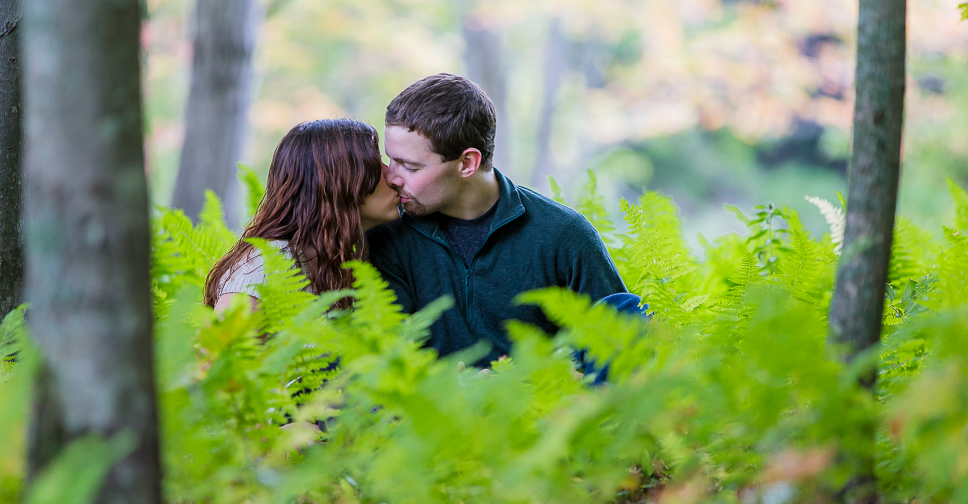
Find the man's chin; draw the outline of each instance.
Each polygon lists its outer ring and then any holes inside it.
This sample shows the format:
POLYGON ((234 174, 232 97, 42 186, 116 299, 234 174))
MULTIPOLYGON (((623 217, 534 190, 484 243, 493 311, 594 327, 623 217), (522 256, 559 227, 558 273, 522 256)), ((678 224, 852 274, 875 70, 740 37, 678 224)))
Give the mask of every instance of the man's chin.
POLYGON ((425 206, 417 202, 412 200, 401 203, 403 208, 409 215, 420 217, 428 215, 427 210, 425 206))

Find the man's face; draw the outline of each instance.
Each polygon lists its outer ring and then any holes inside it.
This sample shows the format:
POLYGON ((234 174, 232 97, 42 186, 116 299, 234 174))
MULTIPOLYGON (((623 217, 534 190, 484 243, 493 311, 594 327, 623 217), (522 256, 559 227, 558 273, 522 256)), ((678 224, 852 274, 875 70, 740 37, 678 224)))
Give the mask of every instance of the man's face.
POLYGON ((459 196, 460 168, 460 160, 445 161, 441 155, 432 151, 429 140, 418 133, 401 126, 386 126, 385 131, 385 148, 389 161, 386 176, 386 183, 399 194, 402 206, 409 214, 417 216, 428 215, 438 211, 447 215, 450 210, 454 209, 459 196))

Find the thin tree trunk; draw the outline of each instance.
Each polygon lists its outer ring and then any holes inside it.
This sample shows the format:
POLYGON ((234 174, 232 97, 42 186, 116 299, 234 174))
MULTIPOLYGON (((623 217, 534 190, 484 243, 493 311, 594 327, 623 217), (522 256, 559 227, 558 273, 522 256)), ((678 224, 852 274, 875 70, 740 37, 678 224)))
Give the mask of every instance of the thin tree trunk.
POLYGON ((501 34, 499 30, 489 27, 473 14, 466 14, 463 19, 462 27, 465 43, 464 59, 468 69, 468 78, 480 85, 495 104, 498 119, 493 164, 506 174, 513 174, 514 169, 511 165, 509 116, 507 112, 507 72, 503 62, 501 34))
POLYGON ((22 303, 24 274, 23 266, 22 207, 23 203, 22 166, 23 132, 22 117, 20 35, 19 25, 22 13, 19 0, 0 0, 0 318, 22 303))
MULTIPOLYGON (((835 292, 831 305, 830 323, 832 340, 848 346, 850 360, 879 342, 882 327, 883 307, 893 234, 899 177, 905 82, 906 19, 906 0, 860 0, 853 148, 849 177, 848 202, 843 254, 839 267, 835 292)), ((852 502, 878 502, 872 453, 863 455, 864 473, 855 475, 845 498, 852 502)), ((876 370, 871 368, 860 378, 864 387, 872 387, 876 379, 876 370)), ((873 447, 874 427, 869 425, 870 442, 873 447)))
POLYGON ((89 434, 111 435, 124 431, 134 434, 137 444, 133 452, 110 469, 96 502, 153 504, 160 502, 160 465, 153 371, 149 260, 149 205, 144 169, 140 69, 140 0, 30 0, 25 3, 24 25, 26 140, 26 296, 32 306, 28 316, 32 334, 43 358, 44 369, 37 385, 30 448, 29 473, 34 476, 71 440, 89 434))
POLYGON ((236 175, 236 165, 241 159, 247 126, 252 72, 252 55, 255 48, 257 25, 262 13, 255 0, 198 0, 196 4, 196 22, 191 86, 187 106, 185 124, 185 137, 172 205, 185 211, 190 217, 195 218, 203 206, 205 189, 214 190, 223 201, 227 221, 231 227, 238 227, 240 187, 236 175))
POLYGON ((557 18, 553 18, 550 23, 545 48, 545 59, 542 91, 542 103, 538 118, 537 139, 537 154, 532 175, 531 186, 543 192, 549 190, 548 176, 555 173, 554 153, 551 144, 555 113, 557 109, 558 95, 565 74, 568 68, 566 49, 566 41, 561 31, 560 22, 557 18))

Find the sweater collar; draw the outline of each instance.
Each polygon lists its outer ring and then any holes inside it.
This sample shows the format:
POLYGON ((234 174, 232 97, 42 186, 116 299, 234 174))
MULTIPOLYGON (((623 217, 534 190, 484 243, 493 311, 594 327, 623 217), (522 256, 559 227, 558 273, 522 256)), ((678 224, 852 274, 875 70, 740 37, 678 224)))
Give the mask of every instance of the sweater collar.
MULTIPOLYGON (((494 172, 499 185, 499 197, 490 229, 491 232, 523 215, 525 211, 517 186, 494 167, 494 172)), ((438 238, 440 231, 440 214, 436 212, 428 216, 418 218, 403 211, 402 220, 419 232, 433 238, 438 238)))

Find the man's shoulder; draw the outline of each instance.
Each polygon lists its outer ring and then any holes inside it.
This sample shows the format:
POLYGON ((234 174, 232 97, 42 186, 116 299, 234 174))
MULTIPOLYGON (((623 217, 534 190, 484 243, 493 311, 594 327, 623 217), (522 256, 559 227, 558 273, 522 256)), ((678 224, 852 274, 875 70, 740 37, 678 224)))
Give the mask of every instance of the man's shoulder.
POLYGON ((528 187, 517 186, 516 189, 527 212, 531 213, 530 222, 542 226, 555 227, 564 232, 572 232, 578 229, 595 231, 586 218, 575 210, 528 187))

